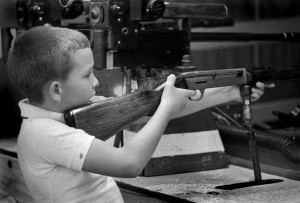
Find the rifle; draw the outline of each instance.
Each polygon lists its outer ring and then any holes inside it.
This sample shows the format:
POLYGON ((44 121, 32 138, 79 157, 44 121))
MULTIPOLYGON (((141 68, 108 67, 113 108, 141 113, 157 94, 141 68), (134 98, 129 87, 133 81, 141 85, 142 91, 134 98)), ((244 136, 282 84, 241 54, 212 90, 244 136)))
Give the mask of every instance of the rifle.
MULTIPOLYGON (((108 139, 116 133, 123 129, 128 125, 149 114, 155 112, 159 104, 162 93, 162 90, 138 90, 138 91, 118 97, 105 100, 93 103, 67 110, 64 114, 65 121, 67 125, 84 130, 88 133, 102 140, 108 139)), ((267 83, 273 83, 283 81, 297 80, 300 79, 300 68, 276 68, 264 67, 262 68, 249 68, 229 69, 202 71, 196 71, 180 73, 176 76, 175 86, 181 88, 187 89, 200 90, 203 96, 205 89, 209 88, 231 86, 236 85, 238 86, 247 84, 252 85, 259 81, 267 83)))

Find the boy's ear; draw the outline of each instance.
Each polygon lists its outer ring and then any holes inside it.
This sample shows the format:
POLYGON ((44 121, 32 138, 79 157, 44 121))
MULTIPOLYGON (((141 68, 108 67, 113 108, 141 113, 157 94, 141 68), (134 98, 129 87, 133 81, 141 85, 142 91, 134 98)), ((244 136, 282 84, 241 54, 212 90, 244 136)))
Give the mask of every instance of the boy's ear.
POLYGON ((52 81, 54 82, 51 82, 48 89, 48 93, 51 99, 56 102, 61 102, 62 98, 62 88, 60 82, 56 81, 52 81))

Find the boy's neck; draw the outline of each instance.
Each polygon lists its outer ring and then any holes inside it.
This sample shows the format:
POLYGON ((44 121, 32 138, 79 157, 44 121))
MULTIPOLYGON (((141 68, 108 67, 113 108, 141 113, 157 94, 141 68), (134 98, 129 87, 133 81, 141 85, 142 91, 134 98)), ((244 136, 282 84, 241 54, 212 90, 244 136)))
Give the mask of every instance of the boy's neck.
POLYGON ((31 102, 29 103, 40 108, 50 111, 60 113, 65 113, 63 112, 67 109, 62 108, 61 106, 53 103, 54 102, 45 101, 42 103, 37 103, 31 102))

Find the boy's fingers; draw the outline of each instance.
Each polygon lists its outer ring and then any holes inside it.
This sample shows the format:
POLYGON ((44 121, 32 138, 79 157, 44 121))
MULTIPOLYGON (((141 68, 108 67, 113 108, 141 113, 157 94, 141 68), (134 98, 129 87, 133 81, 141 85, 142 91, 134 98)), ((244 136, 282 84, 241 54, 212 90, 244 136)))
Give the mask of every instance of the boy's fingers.
MULTIPOLYGON (((183 92, 185 96, 189 98, 190 100, 195 101, 200 100, 202 98, 202 94, 201 94, 200 90, 192 90, 182 89, 179 91, 185 91, 183 92)), ((161 89, 164 86, 174 86, 176 80, 176 76, 174 74, 170 74, 172 75, 169 75, 166 82, 157 88, 155 89, 157 90, 161 89)))
POLYGON ((158 91, 162 89, 167 85, 171 85, 174 86, 176 78, 174 74, 172 74, 168 76, 166 82, 163 83, 154 89, 157 91, 158 91))
POLYGON ((200 90, 197 90, 193 91, 193 92, 192 96, 189 96, 189 99, 192 101, 197 101, 201 99, 202 97, 202 92, 201 94, 200 90))
POLYGON ((174 74, 172 74, 168 76, 166 83, 166 85, 174 85, 175 83, 176 78, 174 74))
POLYGON ((266 89, 267 88, 271 88, 275 87, 275 84, 273 83, 269 83, 271 84, 265 84, 266 89))
POLYGON ((264 88, 271 88, 275 87, 275 84, 273 83, 266 84, 261 82, 257 82, 256 85, 256 87, 261 89, 264 90, 264 88))
POLYGON ((263 95, 264 93, 264 91, 260 89, 252 89, 252 95, 256 94, 259 95, 263 95))
POLYGON ((256 88, 263 90, 264 90, 265 86, 265 84, 261 82, 257 82, 255 87, 252 89, 258 89, 256 88))

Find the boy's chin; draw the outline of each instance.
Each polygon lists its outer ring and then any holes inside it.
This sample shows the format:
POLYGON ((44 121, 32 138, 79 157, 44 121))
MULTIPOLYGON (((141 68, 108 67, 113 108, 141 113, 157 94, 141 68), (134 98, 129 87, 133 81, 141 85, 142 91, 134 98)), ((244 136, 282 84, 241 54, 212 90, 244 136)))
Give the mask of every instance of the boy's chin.
POLYGON ((88 101, 83 102, 70 105, 68 109, 72 109, 82 106, 88 105, 92 103, 90 100, 86 100, 88 101))

